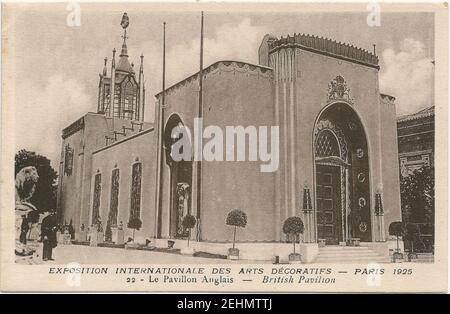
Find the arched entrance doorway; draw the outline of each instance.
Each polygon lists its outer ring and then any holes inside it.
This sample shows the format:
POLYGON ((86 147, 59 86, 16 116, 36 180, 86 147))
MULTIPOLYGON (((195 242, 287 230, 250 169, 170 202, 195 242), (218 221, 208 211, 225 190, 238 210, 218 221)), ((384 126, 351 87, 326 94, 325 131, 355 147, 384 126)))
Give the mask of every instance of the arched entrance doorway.
POLYGON ((192 174, 192 160, 181 160, 173 154, 183 155, 183 149, 187 149, 191 150, 190 139, 182 121, 178 115, 174 114, 167 121, 164 131, 164 143, 165 159, 170 171, 170 180, 169 187, 170 201, 169 208, 170 212, 169 219, 169 236, 175 238, 182 238, 188 236, 188 232, 182 227, 182 220, 187 214, 191 214, 192 174), (174 145, 179 141, 183 139, 186 135, 185 141, 186 145, 177 150, 174 145))
POLYGON ((363 125, 353 108, 345 103, 335 103, 328 106, 318 117, 314 130, 313 150, 314 154, 316 214, 317 235, 319 239, 326 239, 326 244, 331 245, 346 241, 350 238, 358 238, 362 241, 371 241, 370 181, 368 145, 363 125))

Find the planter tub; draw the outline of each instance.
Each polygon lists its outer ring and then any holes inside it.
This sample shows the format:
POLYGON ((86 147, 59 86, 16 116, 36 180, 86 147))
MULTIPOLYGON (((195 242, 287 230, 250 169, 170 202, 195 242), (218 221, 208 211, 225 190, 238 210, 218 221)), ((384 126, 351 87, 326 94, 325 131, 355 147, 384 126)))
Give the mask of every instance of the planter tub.
POLYGON ((326 239, 318 239, 318 244, 320 249, 321 248, 325 247, 326 243, 326 239))
POLYGON ((347 240, 347 245, 353 247, 359 247, 360 245, 360 239, 358 238, 351 238, 347 240))
POLYGON ((232 249, 234 248, 229 248, 228 251, 228 259, 233 260, 238 260, 239 258, 239 249, 236 248, 232 249))
POLYGON ((393 255, 393 260, 394 264, 396 262, 402 262, 404 258, 404 257, 403 253, 398 252, 394 252, 393 255))
POLYGON ((297 253, 290 253, 288 257, 290 265, 291 264, 300 264, 301 262, 301 255, 297 253))

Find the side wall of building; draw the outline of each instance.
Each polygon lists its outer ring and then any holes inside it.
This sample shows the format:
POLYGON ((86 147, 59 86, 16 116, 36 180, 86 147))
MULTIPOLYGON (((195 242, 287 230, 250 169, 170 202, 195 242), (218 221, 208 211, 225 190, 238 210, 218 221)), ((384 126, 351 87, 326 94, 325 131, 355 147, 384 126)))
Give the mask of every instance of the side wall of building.
MULTIPOLYGON (((246 212, 248 216, 248 226, 239 232, 238 241, 254 241, 275 240, 274 232, 276 223, 274 222, 275 204, 275 190, 274 173, 262 173, 260 169, 261 161, 202 161, 201 194, 202 192, 200 221, 202 241, 232 241, 232 228, 226 225, 226 217, 229 211, 237 208, 246 212)), ((274 126, 273 96, 270 70, 238 62, 218 62, 204 71, 203 127, 218 126, 224 133, 223 141, 225 145, 225 126, 274 126)), ((178 115, 184 124, 193 132, 194 128, 194 118, 198 116, 198 91, 199 85, 198 75, 187 79, 183 83, 169 89, 167 93, 164 126, 172 114, 178 115)), ((162 237, 169 237, 170 205, 170 169, 163 153, 162 208, 162 237)), ((192 204, 193 214, 197 216, 197 164, 193 163, 192 204)), ((209 141, 204 139, 204 145, 209 141)), ((225 156, 225 146, 223 151, 225 156)))
MULTIPOLYGON (((82 127, 72 134, 62 139, 62 146, 60 166, 60 181, 58 195, 58 209, 60 213, 60 223, 72 221, 76 230, 79 230, 79 226, 83 223, 87 227, 90 223, 91 195, 92 163, 92 153, 102 147, 106 146, 106 141, 105 136, 111 136, 112 124, 110 119, 101 114, 92 113, 88 113, 77 121, 82 120, 82 127), (72 174, 69 175, 64 173, 65 159, 64 152, 67 144, 74 149, 73 160, 72 174)), ((131 122, 127 120, 115 119, 115 130, 122 130, 122 126, 131 127, 131 122)), ((150 127, 149 124, 143 124, 144 129, 150 127)), ((135 127, 137 132, 139 127, 135 127)))
POLYGON ((92 214, 95 174, 101 174, 101 192, 99 214, 104 227, 106 227, 111 203, 111 185, 112 171, 119 168, 119 180, 118 213, 117 218, 118 224, 122 221, 126 231, 126 236, 131 236, 132 230, 127 229, 126 227, 130 217, 131 197, 132 168, 135 163, 141 163, 142 167, 141 185, 140 218, 142 222, 142 229, 136 232, 136 240, 145 243, 145 239, 154 237, 155 215, 156 151, 156 139, 154 130, 151 128, 139 134, 117 142, 93 153, 92 168, 90 175, 91 184, 90 192, 89 218, 92 214))
MULTIPOLYGON (((249 149, 253 148, 258 150, 260 146, 258 140, 268 143, 268 148, 273 151, 279 148, 272 143, 270 137, 271 127, 275 125, 273 99, 272 71, 255 67, 246 66, 241 67, 234 63, 228 65, 220 64, 218 69, 210 73, 205 82, 204 115, 204 127, 211 125, 220 127, 224 134, 224 155, 226 149, 225 142, 231 140, 236 142, 237 138, 229 138, 225 132, 227 126, 235 127, 239 126, 253 128, 267 127, 267 135, 251 143, 246 135, 246 161, 223 161, 203 162, 202 169, 202 239, 206 241, 233 241, 233 228, 225 225, 227 214, 234 209, 242 209, 247 215, 248 223, 245 229, 238 229, 237 241, 272 241, 276 240, 275 232, 278 222, 276 218, 275 172, 261 172, 261 165, 267 163, 260 160, 256 161, 249 161, 249 149)), ((209 141, 205 139, 204 144, 209 141)))

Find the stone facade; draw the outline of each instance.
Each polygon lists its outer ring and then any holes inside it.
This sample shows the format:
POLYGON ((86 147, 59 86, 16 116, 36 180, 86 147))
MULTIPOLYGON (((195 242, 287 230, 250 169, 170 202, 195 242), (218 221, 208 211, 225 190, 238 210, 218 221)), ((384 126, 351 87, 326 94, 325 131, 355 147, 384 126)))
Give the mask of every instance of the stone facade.
POLYGON ((388 223, 401 219, 396 119, 394 97, 380 94, 378 57, 364 50, 312 36, 300 35, 280 39, 266 35, 259 49, 259 65, 230 61, 219 61, 203 70, 203 127, 214 125, 224 130, 228 126, 279 126, 279 168, 273 172, 261 172, 259 161, 202 161, 200 172, 196 161, 175 162, 170 155, 171 127, 182 126, 194 130, 194 118, 198 117, 199 95, 199 72, 166 89, 164 107, 161 92, 157 96, 155 125, 143 123, 139 130, 129 131, 133 120, 115 119, 114 126, 102 114, 89 114, 84 117, 84 126, 70 126, 77 131, 66 130, 71 136, 63 136, 61 174, 64 170, 65 146, 74 147, 72 175, 62 175, 59 206, 63 219, 73 218, 75 226, 92 224, 93 200, 104 225, 117 206, 117 222, 127 223, 136 204, 133 171, 135 164, 141 164, 140 177, 139 214, 144 226, 137 234, 138 238, 185 238, 184 230, 179 226, 183 216, 190 213, 199 220, 191 238, 204 242, 227 242, 233 239, 232 229, 224 223, 230 209, 240 208, 248 214, 248 226, 238 231, 238 240, 246 242, 278 242, 287 239, 282 230, 283 221, 290 216, 301 216, 307 227, 301 241, 315 243, 321 239, 328 244, 336 244, 357 237, 363 242, 386 242, 388 223), (101 195, 96 195, 95 181, 101 175, 101 195), (375 197, 382 201, 381 210, 375 208, 375 197), (112 181, 120 186, 112 197, 112 181), (201 173, 201 184, 199 192, 197 173, 201 173), (111 174, 121 173, 114 181, 111 174), (305 202, 307 192, 311 201, 305 202), (117 134, 116 139, 107 134, 117 134))

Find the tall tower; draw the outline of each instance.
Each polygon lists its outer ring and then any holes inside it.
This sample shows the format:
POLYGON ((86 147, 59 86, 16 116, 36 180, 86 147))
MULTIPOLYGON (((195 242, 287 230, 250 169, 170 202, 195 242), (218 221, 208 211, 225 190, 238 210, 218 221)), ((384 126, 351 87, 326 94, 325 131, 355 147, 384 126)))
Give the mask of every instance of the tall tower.
POLYGON ((99 76, 98 99, 98 107, 97 112, 110 117, 132 120, 144 121, 145 95, 143 65, 143 56, 140 57, 139 77, 136 79, 133 62, 130 65, 127 46, 127 28, 129 25, 129 17, 124 12, 121 23, 124 33, 122 37, 123 41, 119 59, 116 66, 115 55, 116 51, 114 47, 111 63, 111 72, 109 78, 107 74, 107 58, 105 58, 103 72, 99 76))

